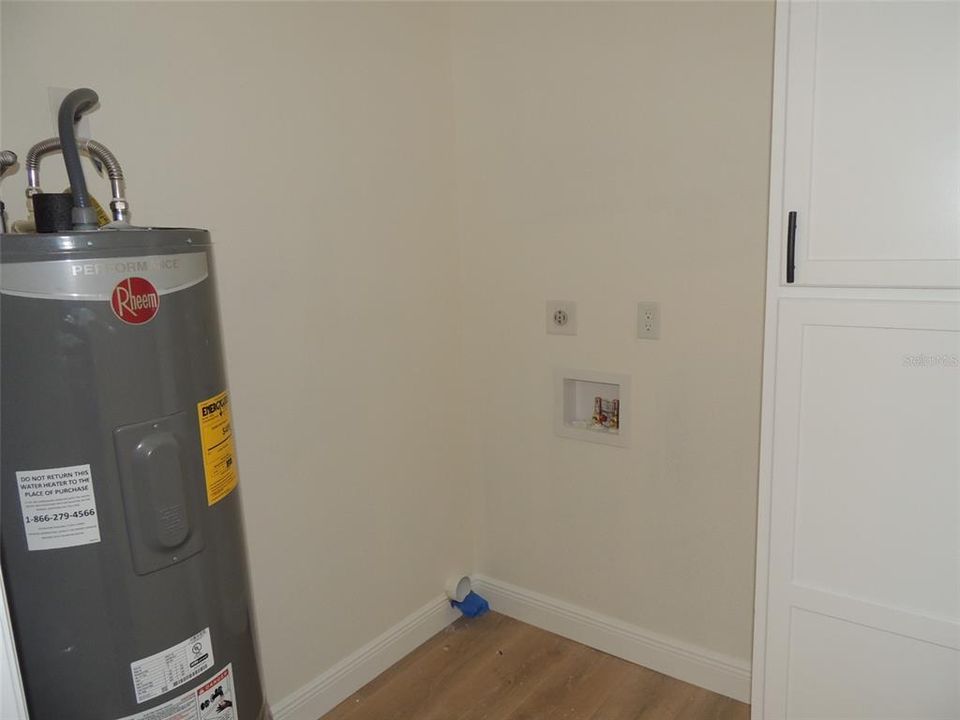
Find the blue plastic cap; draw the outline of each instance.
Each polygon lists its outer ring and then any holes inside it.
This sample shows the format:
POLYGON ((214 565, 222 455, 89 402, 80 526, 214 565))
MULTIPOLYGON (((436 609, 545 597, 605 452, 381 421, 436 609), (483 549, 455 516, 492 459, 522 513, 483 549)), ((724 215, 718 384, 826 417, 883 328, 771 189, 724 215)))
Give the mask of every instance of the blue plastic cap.
POLYGON ((478 617, 489 611, 489 604, 487 600, 481 596, 471 591, 462 602, 451 601, 451 605, 460 610, 463 615, 471 618, 478 617))

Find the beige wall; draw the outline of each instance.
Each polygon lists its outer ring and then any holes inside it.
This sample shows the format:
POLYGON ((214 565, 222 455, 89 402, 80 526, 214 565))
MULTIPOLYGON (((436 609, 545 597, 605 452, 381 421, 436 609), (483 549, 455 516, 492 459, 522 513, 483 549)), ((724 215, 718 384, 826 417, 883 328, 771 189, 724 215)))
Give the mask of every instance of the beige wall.
MULTIPOLYGON (((100 91, 103 107, 90 118, 95 135, 115 151, 129 174, 129 193, 136 222, 210 226, 217 247, 220 293, 239 443, 241 477, 268 695, 277 701, 439 594, 448 572, 472 564, 472 531, 459 514, 467 505, 461 467, 459 368, 458 258, 452 196, 452 131, 444 17, 431 8, 345 5, 3 3, 3 146, 22 151, 51 131, 46 87, 88 85, 100 91)), ((2 183, 13 216, 22 216, 23 172, 2 183)), ((42 168, 47 187, 65 186, 59 160, 49 159, 42 168)), ((105 180, 90 180, 101 201, 108 191, 105 180)))
POLYGON ((466 365, 472 430, 470 456, 481 531, 478 569, 489 575, 736 658, 750 658, 773 20, 771 3, 675 3, 480 4, 455 7, 453 42, 466 365), (559 438, 552 434, 552 369, 555 365, 631 374, 634 406, 632 448, 624 449, 559 438), (578 302, 578 336, 547 336, 544 331, 544 302, 552 298, 578 302), (658 341, 636 341, 636 301, 660 301, 663 337, 658 341))
MULTIPOLYGON (((126 164, 136 221, 210 226, 217 242, 223 315, 240 446, 244 498, 268 693, 275 702, 436 595, 447 572, 471 565, 487 574, 740 659, 749 657, 759 395, 762 289, 773 18, 769 3, 607 4, 2 4, 2 146, 22 151, 51 128, 45 88, 91 85, 103 96, 92 129, 126 164), (632 374, 635 437, 627 450, 556 438, 552 433, 552 367, 560 365, 632 374), (544 300, 576 300, 581 332, 574 338, 544 335, 544 300), (664 335, 658 343, 633 340, 637 300, 660 301, 664 335)), ((23 173, 2 184, 12 215, 22 216, 23 173)), ((57 160, 43 165, 50 188, 65 183, 57 160)), ((102 200, 107 185, 91 182, 102 200)))

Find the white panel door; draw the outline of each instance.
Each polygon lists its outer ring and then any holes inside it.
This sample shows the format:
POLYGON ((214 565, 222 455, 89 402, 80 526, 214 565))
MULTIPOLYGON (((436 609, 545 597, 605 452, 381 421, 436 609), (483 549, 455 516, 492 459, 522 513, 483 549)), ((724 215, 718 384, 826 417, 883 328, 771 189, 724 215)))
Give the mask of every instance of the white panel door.
POLYGON ((960 287, 960 2, 863 2, 833 1, 784 3, 779 11, 788 13, 782 243, 787 247, 791 212, 795 213, 795 283, 801 285, 904 287, 960 287))
POLYGON ((768 720, 955 720, 960 717, 960 303, 911 301, 783 299, 779 306, 771 492, 763 719, 768 720))

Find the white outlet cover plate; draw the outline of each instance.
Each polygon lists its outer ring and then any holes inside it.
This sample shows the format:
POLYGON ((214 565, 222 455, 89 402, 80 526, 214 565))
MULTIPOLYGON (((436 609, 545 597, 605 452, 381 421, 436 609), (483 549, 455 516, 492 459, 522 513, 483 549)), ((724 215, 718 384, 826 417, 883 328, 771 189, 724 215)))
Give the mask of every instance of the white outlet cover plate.
POLYGON ((576 303, 571 301, 564 301, 552 300, 546 302, 546 311, 545 316, 546 330, 547 334, 568 335, 577 335, 577 320, 576 303), (557 317, 562 318, 558 321, 557 317))
POLYGON ((661 315, 659 303, 651 301, 638 302, 637 309, 637 339, 659 339, 660 335, 661 315))

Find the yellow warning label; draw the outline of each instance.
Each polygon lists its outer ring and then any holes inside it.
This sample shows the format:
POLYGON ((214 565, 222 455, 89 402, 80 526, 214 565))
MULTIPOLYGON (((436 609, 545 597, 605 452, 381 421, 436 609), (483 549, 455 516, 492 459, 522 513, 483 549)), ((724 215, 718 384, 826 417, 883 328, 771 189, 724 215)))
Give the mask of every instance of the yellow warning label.
POLYGON ((228 393, 224 392, 201 402, 197 406, 205 474, 208 505, 212 506, 228 495, 237 485, 237 472, 228 393))

